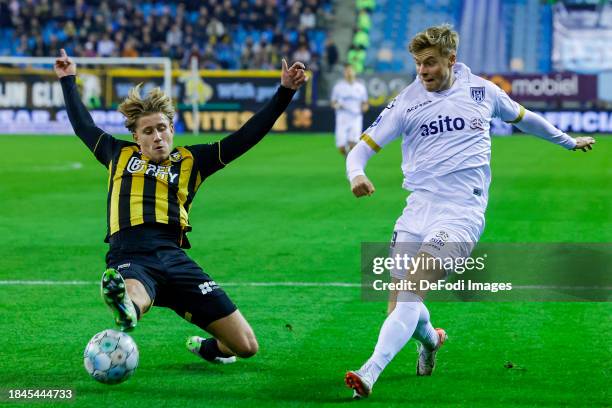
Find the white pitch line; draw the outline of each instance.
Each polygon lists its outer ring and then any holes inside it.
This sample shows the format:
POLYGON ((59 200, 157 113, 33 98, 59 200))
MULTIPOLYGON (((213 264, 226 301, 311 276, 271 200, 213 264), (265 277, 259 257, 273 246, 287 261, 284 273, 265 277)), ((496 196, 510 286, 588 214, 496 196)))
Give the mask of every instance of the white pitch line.
POLYGON ((23 169, 26 172, 59 172, 76 170, 80 170, 83 168, 83 164, 79 162, 73 162, 69 163, 63 164, 44 166, 36 166, 23 169))
MULTIPOLYGON (((357 283, 339 282, 225 282, 220 286, 249 287, 331 287, 354 288, 362 287, 362 284, 357 283)), ((8 286, 9 285, 39 286, 50 285, 63 285, 67 286, 72 285, 99 285, 99 281, 81 281, 77 280, 67 281, 39 280, 0 280, 0 285, 8 286)), ((513 285, 512 290, 580 290, 604 290, 608 291, 612 290, 612 286, 568 286, 546 285, 513 285)))
POLYGON ((89 281, 61 281, 39 280, 0 280, 0 285, 90 285, 99 284, 99 282, 89 281))

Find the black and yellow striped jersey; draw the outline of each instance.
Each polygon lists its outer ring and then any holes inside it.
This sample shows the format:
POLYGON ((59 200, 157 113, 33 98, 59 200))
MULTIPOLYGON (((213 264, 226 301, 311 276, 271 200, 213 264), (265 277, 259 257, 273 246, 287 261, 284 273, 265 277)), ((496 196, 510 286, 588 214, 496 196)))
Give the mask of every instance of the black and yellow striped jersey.
MULTIPOLYGON (((191 230, 188 215, 195 195, 202 182, 208 177, 251 148, 270 130, 276 120, 288 105, 295 92, 281 86, 272 99, 239 130, 216 143, 176 147, 165 161, 157 163, 149 160, 141 152, 139 146, 135 143, 117 139, 95 126, 91 117, 82 103, 76 85, 74 76, 68 76, 61 79, 68 115, 74 130, 96 157, 108 170, 107 220, 108 228, 106 241, 116 233, 125 229, 147 224, 161 224, 176 227, 182 231, 181 242, 184 233, 191 230)), ((188 247, 187 240, 180 245, 188 247)))
POLYGON ((158 223, 179 226, 186 231, 190 230, 188 215, 193 199, 202 181, 201 164, 196 149, 188 147, 176 147, 167 160, 160 163, 152 163, 142 156, 138 145, 115 140, 117 146, 112 149, 113 153, 107 165, 109 174, 108 189, 108 234, 112 235, 122 229, 146 223, 158 223))

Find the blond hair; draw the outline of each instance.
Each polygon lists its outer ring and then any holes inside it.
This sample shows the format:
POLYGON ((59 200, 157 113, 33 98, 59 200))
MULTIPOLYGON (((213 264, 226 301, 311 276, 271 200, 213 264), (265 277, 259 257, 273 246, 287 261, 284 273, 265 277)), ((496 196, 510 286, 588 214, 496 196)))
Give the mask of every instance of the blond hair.
POLYGON ((452 54, 456 54, 459 42, 459 36, 457 32, 453 30, 451 24, 444 24, 430 27, 419 33, 412 39, 409 45, 409 50, 412 54, 417 53, 427 48, 434 47, 439 51, 440 55, 444 56, 448 56, 452 54))
POLYGON ((141 117, 153 113, 163 113, 172 124, 175 113, 175 109, 171 98, 167 95, 158 87, 154 88, 148 93, 144 99, 140 97, 140 90, 143 84, 141 83, 129 91, 128 96, 118 107, 118 111, 126 117, 125 126, 130 132, 134 133, 136 129, 136 122, 141 117))

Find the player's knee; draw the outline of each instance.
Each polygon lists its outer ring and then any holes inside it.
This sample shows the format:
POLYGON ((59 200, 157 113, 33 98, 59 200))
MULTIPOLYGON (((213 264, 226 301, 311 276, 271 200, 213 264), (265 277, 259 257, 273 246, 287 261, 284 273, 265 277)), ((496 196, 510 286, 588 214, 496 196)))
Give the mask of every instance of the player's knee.
POLYGON ((249 358, 253 356, 258 352, 259 346, 257 341, 254 335, 245 336, 245 337, 234 351, 236 355, 242 358, 249 358))

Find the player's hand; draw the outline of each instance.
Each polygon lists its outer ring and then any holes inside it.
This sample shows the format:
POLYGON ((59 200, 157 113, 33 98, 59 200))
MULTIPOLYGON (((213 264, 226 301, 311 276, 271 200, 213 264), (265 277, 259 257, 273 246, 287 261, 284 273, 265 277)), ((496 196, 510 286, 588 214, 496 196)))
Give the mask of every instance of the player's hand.
POLYGON ((369 196, 371 195, 376 191, 373 185, 367 177, 363 175, 355 176, 351 181, 351 189, 353 193, 356 197, 369 196))
POLYGON ((582 150, 583 152, 587 152, 588 150, 592 150, 592 145, 596 143, 595 139, 592 137, 579 137, 575 138, 576 143, 576 147, 573 149, 574 151, 578 150, 582 150))
POLYGON ((282 59, 282 64, 281 85, 288 88, 296 90, 309 80, 305 73, 305 65, 299 61, 294 63, 289 69, 285 59, 282 59))
POLYGON ((67 55, 65 50, 61 48, 60 52, 60 56, 56 60, 54 67, 54 70, 59 79, 60 78, 71 75, 76 75, 76 63, 70 59, 67 55))

